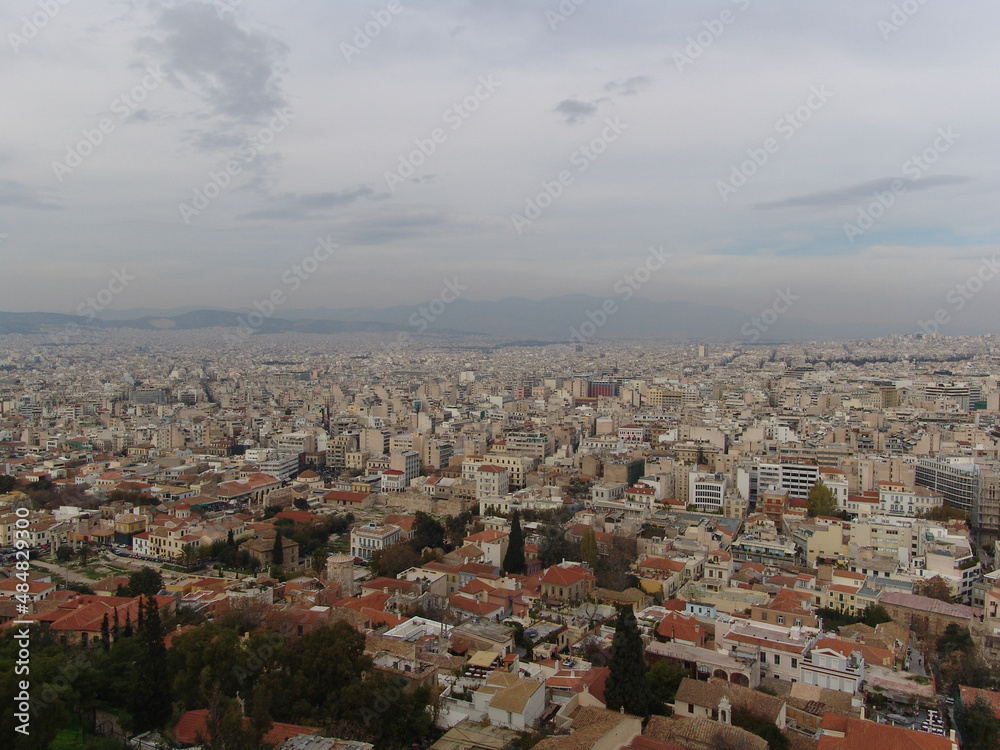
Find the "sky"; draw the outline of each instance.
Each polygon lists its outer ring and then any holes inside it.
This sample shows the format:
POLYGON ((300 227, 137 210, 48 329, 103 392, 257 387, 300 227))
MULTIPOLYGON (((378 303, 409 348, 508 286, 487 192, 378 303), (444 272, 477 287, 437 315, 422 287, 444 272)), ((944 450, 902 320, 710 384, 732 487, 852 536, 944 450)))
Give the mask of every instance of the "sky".
POLYGON ((623 281, 641 298, 730 306, 752 316, 768 310, 813 321, 884 321, 913 328, 943 311, 953 331, 996 331, 1000 296, 997 214, 1000 108, 994 72, 1000 68, 1000 5, 984 1, 945 3, 935 0, 636 2, 477 0, 392 2, 7 0, 0 7, 0 86, 6 95, 0 142, 0 310, 72 312, 96 298, 95 310, 200 306, 243 308, 270 298, 289 308, 414 305, 456 292, 471 301, 584 293, 613 298, 623 281))

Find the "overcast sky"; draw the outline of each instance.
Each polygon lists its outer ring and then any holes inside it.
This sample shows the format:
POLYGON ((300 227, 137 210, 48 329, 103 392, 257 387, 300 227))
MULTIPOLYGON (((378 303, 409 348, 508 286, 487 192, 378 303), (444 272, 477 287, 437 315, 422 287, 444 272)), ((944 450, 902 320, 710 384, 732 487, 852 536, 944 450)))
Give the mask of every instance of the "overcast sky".
POLYGON ((959 310, 955 286, 996 272, 982 264, 997 252, 1000 100, 996 95, 1000 6, 993 2, 842 0, 835 2, 514 2, 510 0, 382 2, 147 2, 6 0, 0 7, 0 85, 5 93, 0 148, 0 310, 73 312, 125 269, 110 308, 197 306, 246 307, 280 288, 291 307, 417 304, 439 296, 447 279, 459 279, 466 299, 539 298, 572 292, 615 297, 615 284, 644 264, 653 245, 672 255, 637 291, 643 297, 730 305, 750 315, 768 308, 781 288, 799 297, 787 314, 819 321, 916 321, 944 308, 961 327, 996 331, 1000 280, 975 281, 959 310), (316 252, 318 236, 339 245, 328 259, 322 247, 295 289, 287 273, 316 252))

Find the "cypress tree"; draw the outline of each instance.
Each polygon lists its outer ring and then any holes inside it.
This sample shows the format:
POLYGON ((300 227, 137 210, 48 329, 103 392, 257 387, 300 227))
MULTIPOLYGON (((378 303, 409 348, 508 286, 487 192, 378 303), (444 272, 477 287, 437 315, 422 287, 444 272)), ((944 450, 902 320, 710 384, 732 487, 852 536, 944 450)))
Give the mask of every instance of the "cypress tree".
POLYGON ((101 629, 101 639, 102 647, 105 652, 109 651, 110 647, 110 626, 108 614, 105 612, 102 620, 101 629))
POLYGON ((646 676, 648 669, 645 661, 643 644, 632 608, 627 606, 621 606, 619 612, 611 651, 610 672, 606 682, 605 695, 607 708, 616 711, 623 707, 626 713, 646 718, 650 714, 651 695, 646 676))
POLYGON ((274 545, 272 549, 272 561, 274 565, 282 566, 283 562, 283 550, 281 529, 278 529, 275 536, 274 545))
POLYGON ((525 569, 524 540, 520 524, 518 511, 514 511, 509 538, 508 549, 503 560, 503 568, 506 573, 524 574, 525 569))
POLYGON ((135 730, 141 732, 160 727, 169 716, 171 710, 170 699, 170 685, 167 672, 166 652, 163 631, 156 601, 152 596, 147 596, 144 615, 137 633, 142 642, 142 654, 137 663, 136 677, 130 697, 130 711, 133 717, 135 730))

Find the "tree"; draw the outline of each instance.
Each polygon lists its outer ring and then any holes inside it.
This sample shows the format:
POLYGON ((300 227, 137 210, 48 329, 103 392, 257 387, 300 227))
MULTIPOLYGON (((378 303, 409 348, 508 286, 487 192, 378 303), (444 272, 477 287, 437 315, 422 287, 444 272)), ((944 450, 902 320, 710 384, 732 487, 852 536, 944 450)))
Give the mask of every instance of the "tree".
POLYGON ((520 519, 519 512, 515 510, 512 517, 508 548, 503 560, 503 568, 505 573, 523 574, 525 570, 524 540, 520 524, 520 519))
POLYGON ((661 659, 652 666, 646 675, 646 679, 649 686, 652 702, 650 709, 652 713, 666 715, 669 707, 673 704, 676 693, 683 679, 690 676, 690 671, 678 663, 667 659, 661 659))
POLYGON ((807 506, 809 514, 814 517, 819 516, 831 516, 837 513, 838 509, 836 498, 831 490, 819 479, 810 490, 808 495, 807 506))
POLYGON ((416 566, 421 562, 417 554, 407 542, 400 542, 396 544, 374 553, 371 558, 370 564, 376 576, 396 577, 400 572, 416 566))
POLYGON ((427 513, 418 510, 415 514, 415 520, 409 542, 414 551, 420 555, 425 548, 435 549, 443 546, 445 537, 445 529, 443 525, 427 513))
POLYGON ((87 565, 90 555, 90 549, 88 544, 85 540, 81 545, 78 551, 77 555, 81 565, 85 567, 87 565))
POLYGON ((162 574, 158 571, 148 566, 144 566, 138 571, 131 573, 129 577, 129 582, 122 591, 122 595, 129 597, 134 597, 143 595, 150 596, 154 596, 158 594, 163 587, 163 581, 162 574))
POLYGON ((316 550, 311 557, 311 568, 315 576, 318 578, 323 571, 326 565, 327 554, 320 550, 316 550))
POLYGON ((863 623, 873 628, 880 624, 893 621, 891 617, 883 606, 879 605, 871 605, 863 610, 863 623))
POLYGON ((73 549, 69 545, 60 545, 56 551, 56 556, 59 561, 64 563, 70 560, 73 556, 73 549))
POLYGON ((0 474, 0 493, 5 494, 10 492, 16 485, 16 478, 5 474, 0 474))
POLYGON ((596 571, 600 561, 599 552, 594 529, 589 527, 583 531, 580 550, 581 552, 581 559, 589 565, 592 570, 596 571))
POLYGON ((105 612, 102 620, 101 629, 101 642, 103 650, 107 653, 110 649, 110 626, 108 614, 105 612))
POLYGON ((939 600, 944 602, 951 603, 952 599, 951 590, 946 581, 940 576, 935 576, 931 578, 919 581, 914 584, 913 590, 914 594, 939 600))
POLYGON ((966 520, 968 515, 965 511, 943 503, 942 505, 932 508, 917 517, 942 523, 946 523, 951 520, 966 520))
POLYGON ((234 532, 232 528, 230 528, 227 534, 226 545, 230 547, 236 547, 235 543, 234 532))
POLYGON ((957 727, 961 737, 963 750, 994 750, 1000 746, 1000 720, 996 717, 992 705, 979 694, 973 703, 967 706, 960 702, 955 711, 957 727))
POLYGON ((763 738, 768 744, 769 750, 789 750, 791 745, 790 741, 773 722, 764 717, 758 715, 746 708, 735 705, 732 710, 731 721, 732 725, 743 729, 763 738))
POLYGON ((293 504, 295 508, 301 511, 307 511, 309 508, 309 504, 307 499, 303 497, 299 497, 294 500, 293 504))
POLYGON ((283 539, 281 530, 280 528, 276 530, 274 544, 272 550, 272 561, 274 565, 279 566, 283 565, 284 560, 283 549, 283 539))
POLYGON ((198 557, 199 548, 195 545, 191 543, 187 543, 181 547, 181 562, 185 567, 189 567, 195 563, 198 557))
POLYGON ((611 654, 610 673, 606 681, 605 696, 608 709, 616 711, 622 708, 628 713, 640 717, 648 717, 652 701, 650 687, 646 679, 648 669, 645 661, 643 644, 633 610, 627 606, 621 606, 619 610, 611 654))
POLYGON ((140 733, 162 726, 171 713, 169 697, 171 695, 163 633, 157 602, 152 595, 140 597, 139 610, 141 617, 137 635, 142 645, 142 653, 136 664, 135 679, 129 702, 129 708, 133 718, 134 730, 140 733))

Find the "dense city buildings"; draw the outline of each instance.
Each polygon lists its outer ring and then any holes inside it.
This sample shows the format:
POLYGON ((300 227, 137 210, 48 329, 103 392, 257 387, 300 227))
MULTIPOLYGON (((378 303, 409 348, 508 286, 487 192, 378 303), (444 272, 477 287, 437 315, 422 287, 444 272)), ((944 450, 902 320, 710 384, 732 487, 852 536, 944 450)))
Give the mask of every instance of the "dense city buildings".
MULTIPOLYGON (((131 577, 144 565, 156 569, 158 613, 173 630, 168 648, 188 648, 184 633, 261 611, 255 629, 298 640, 340 623, 359 635, 372 669, 418 688, 437 738, 541 731, 554 748, 589 734, 617 736, 608 747, 706 747, 725 735, 738 746, 757 747, 747 710, 801 747, 840 747, 872 726, 924 735, 945 747, 958 746, 938 717, 953 683, 988 693, 994 683, 974 666, 1000 654, 997 475, 1000 470, 1000 350, 994 337, 948 340, 916 336, 844 343, 768 346, 621 344, 475 347, 461 337, 422 341, 413 350, 386 349, 377 336, 253 336, 244 346, 227 348, 210 332, 118 334, 58 345, 27 336, 4 336, 0 367, 0 540, 8 566, 0 588, 0 622, 24 621, 73 648, 101 648, 103 616, 139 618, 131 577), (644 666, 684 676, 669 698, 674 717, 652 704, 649 724, 623 724, 609 679, 618 658, 611 646, 626 610, 634 614, 644 666), (964 633, 965 672, 937 656, 944 640, 964 633), (17 587, 16 549, 33 556, 26 589, 17 587)), ((289 749, 320 732, 302 714, 277 707, 269 724, 289 749)), ((192 702, 174 729, 192 735, 207 719, 192 702)))

